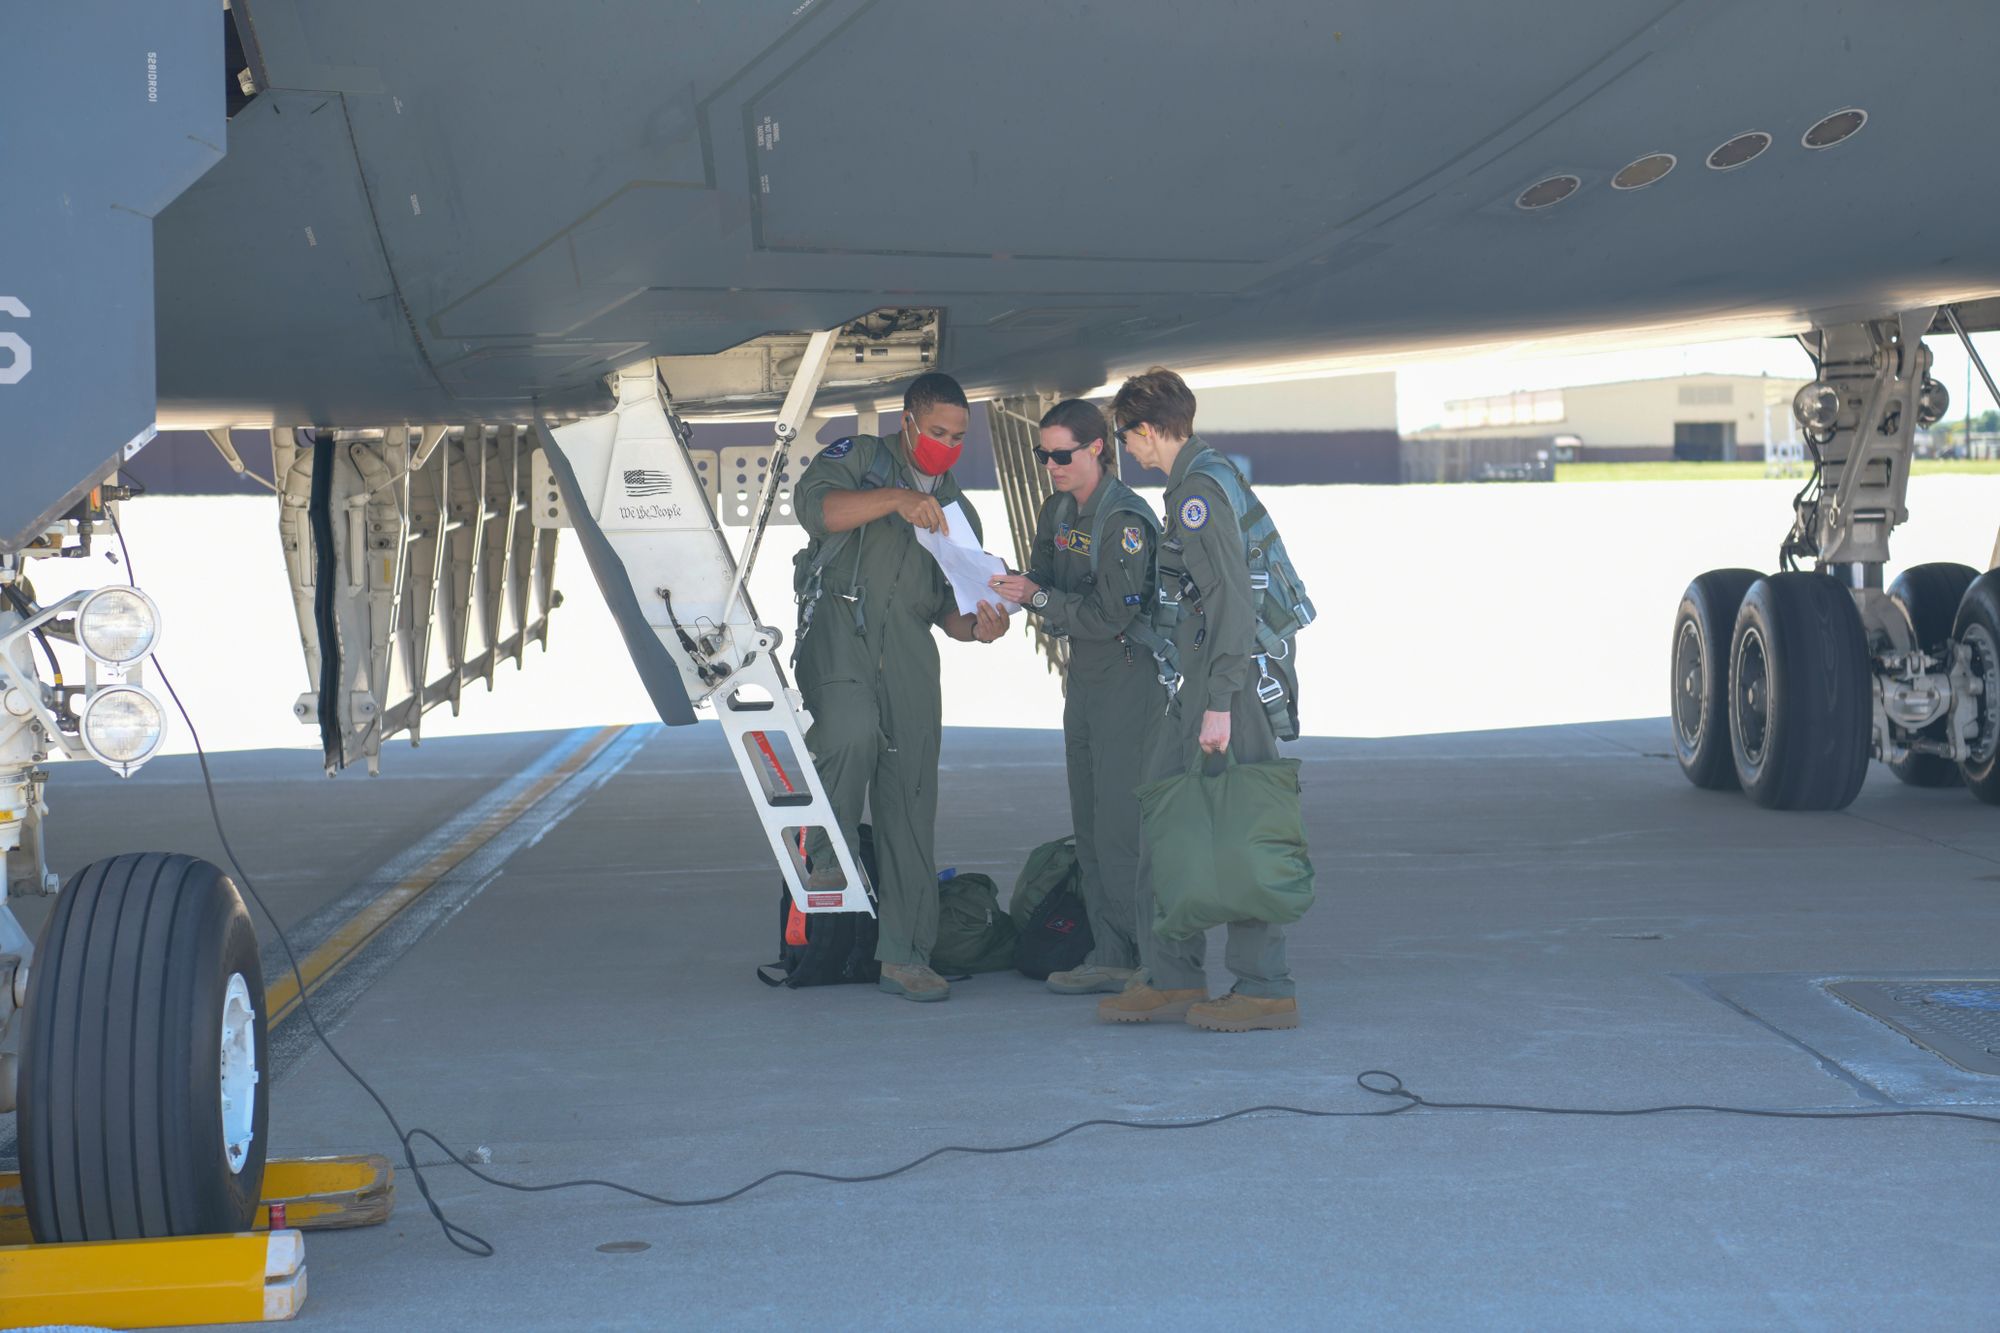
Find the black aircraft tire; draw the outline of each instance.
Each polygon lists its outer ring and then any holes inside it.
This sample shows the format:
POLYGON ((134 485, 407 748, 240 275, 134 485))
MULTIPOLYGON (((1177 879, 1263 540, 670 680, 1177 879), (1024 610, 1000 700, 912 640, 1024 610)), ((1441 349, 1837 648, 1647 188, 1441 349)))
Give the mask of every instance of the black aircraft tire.
MULTIPOLYGON (((1968 566, 1948 561, 1914 566, 1899 576, 1889 588, 1889 596, 1903 607, 1913 626, 1917 645, 1931 652, 1950 641, 1963 594, 1979 573, 1968 566)), ((1913 753, 1900 761, 1891 761, 1887 766, 1904 783, 1920 787, 1943 787, 1960 785, 1962 778, 1957 762, 1941 755, 1913 753)), ((1926 738, 1945 739, 1950 721, 1943 717, 1922 732, 1926 738)))
POLYGON ((24 1199, 33 1236, 40 1242, 75 1242, 233 1232, 251 1229, 260 1198, 267 1143, 269 1086, 253 1084, 248 1146, 241 1144, 242 1114, 237 1112, 237 1168, 228 1160, 222 1104, 225 1003, 234 976, 242 979, 230 1022, 252 1044, 255 1070, 267 1074, 265 999, 255 931, 233 883, 216 866, 184 855, 134 854, 94 862, 67 883, 43 931, 30 969, 19 1085, 19 1139, 24 1199))
POLYGON ((2000 571, 1989 571, 1975 578, 1964 594, 1954 621, 1953 638, 1969 647, 1973 674, 1984 682, 1985 690, 1981 698, 1979 735, 1973 742, 1974 756, 1960 765, 1963 780, 1972 793, 1985 803, 2000 805, 2000 571))
POLYGON ((1684 592, 1676 618, 1670 655, 1670 713, 1673 723, 1676 757, 1685 776, 1696 787, 1713 790, 1735 790, 1739 784, 1734 765, 1728 721, 1728 677, 1732 636, 1737 613, 1749 588, 1762 576, 1755 570, 1731 568, 1710 571, 1697 577, 1684 592))
POLYGON ((1730 654, 1730 731, 1734 764, 1743 789, 1758 805, 1783 810, 1838 810, 1853 802, 1865 780, 1869 755, 1872 689, 1865 633, 1851 595, 1839 582, 1825 575, 1793 572, 1764 577, 1750 588, 1737 617, 1730 654))

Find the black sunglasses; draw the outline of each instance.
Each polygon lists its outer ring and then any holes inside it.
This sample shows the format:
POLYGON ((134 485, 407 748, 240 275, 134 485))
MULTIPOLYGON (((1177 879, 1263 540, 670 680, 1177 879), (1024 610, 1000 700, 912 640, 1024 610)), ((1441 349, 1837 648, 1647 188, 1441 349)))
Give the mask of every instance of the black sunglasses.
POLYGON ((1033 453, 1038 463, 1045 465, 1052 461, 1059 465, 1069 465, 1077 454, 1088 452, 1088 446, 1065 449, 1047 450, 1037 446, 1033 448, 1033 453))
POLYGON ((1126 436, 1128 432, 1148 424, 1144 420, 1128 422, 1124 425, 1115 428, 1113 433, 1117 443, 1122 449, 1126 444, 1126 436))

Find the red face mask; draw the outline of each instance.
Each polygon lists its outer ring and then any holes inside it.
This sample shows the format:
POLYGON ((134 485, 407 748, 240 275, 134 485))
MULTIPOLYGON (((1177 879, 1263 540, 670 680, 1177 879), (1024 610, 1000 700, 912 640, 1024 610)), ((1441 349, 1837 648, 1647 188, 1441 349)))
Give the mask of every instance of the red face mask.
POLYGON ((957 463, 963 451, 963 444, 950 445, 917 429, 912 454, 913 465, 920 471, 932 477, 941 476, 957 463))

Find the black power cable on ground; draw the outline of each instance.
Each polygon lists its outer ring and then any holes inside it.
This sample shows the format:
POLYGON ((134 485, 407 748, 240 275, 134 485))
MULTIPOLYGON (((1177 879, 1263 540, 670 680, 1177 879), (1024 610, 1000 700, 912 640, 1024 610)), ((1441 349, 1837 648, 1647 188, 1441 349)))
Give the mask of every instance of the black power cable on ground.
MULTIPOLYGON (((1804 1111, 1691 1103, 1628 1108, 1581 1108, 1508 1103, 1433 1101, 1406 1087, 1400 1077, 1387 1070, 1367 1070, 1355 1076, 1359 1088, 1393 1103, 1370 1110, 1335 1110, 1266 1104, 1183 1121, 1141 1121, 1107 1118, 1085 1119, 1033 1141, 999 1146, 947 1145, 880 1172, 846 1175, 795 1168, 775 1169, 727 1193, 681 1200, 610 1180, 591 1178, 533 1184, 511 1181, 488 1173, 446 1144, 436 1133, 420 1126, 405 1130, 388 1102, 336 1048, 311 1008, 300 964, 284 930, 244 869, 224 829, 207 755, 187 709, 155 656, 154 668, 186 725, 194 745, 216 833, 225 854, 242 887, 268 921, 283 948, 298 991, 298 1004, 319 1042, 340 1067, 378 1107, 401 1145, 407 1168, 427 1208, 452 1245, 482 1259, 496 1253, 491 1242, 452 1221, 435 1198, 414 1151, 415 1141, 426 1140, 476 1179, 497 1188, 528 1195, 595 1187, 674 1209, 727 1203, 773 1181, 789 1178, 847 1185, 887 1181, 947 1155, 998 1156, 1034 1151, 1089 1128, 1171 1131, 1205 1128, 1256 1115, 1288 1115, 1316 1119, 1363 1119, 1392 1117, 1413 1111, 1514 1113, 1550 1116, 1625 1118, 1686 1113, 1792 1120, 1863 1120, 1905 1118, 1937 1118, 2000 1125, 2000 1115, 1927 1108, 1839 1111, 1804 1111)), ((126 578, 132 580, 132 561, 115 514, 111 526, 124 553, 126 578)))

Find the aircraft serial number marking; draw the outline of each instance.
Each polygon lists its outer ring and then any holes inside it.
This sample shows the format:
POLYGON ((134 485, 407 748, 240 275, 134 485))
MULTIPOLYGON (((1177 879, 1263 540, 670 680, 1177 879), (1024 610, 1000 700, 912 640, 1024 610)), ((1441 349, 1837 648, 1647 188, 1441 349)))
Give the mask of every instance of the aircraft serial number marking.
MULTIPOLYGON (((0 353, 12 354, 6 365, 0 365, 0 386, 19 383, 32 369, 32 356, 29 344, 19 334, 0 330, 0 353)), ((28 318, 30 312, 23 302, 9 296, 0 296, 0 314, 23 319, 28 318)))

